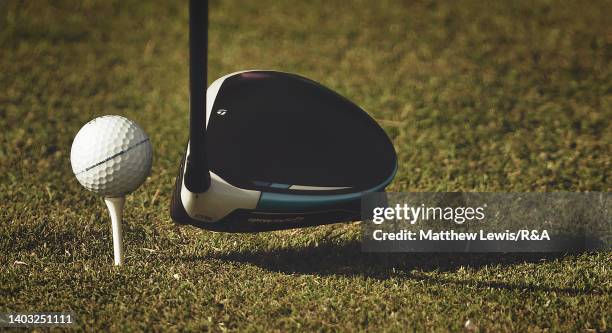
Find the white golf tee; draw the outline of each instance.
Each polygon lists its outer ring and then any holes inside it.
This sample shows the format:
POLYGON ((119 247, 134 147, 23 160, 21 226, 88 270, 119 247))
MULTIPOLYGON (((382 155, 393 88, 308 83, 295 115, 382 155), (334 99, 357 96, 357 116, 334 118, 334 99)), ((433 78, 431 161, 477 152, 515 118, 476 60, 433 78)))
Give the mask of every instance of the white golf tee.
POLYGON ((114 265, 118 266, 123 264, 122 230, 122 223, 123 209, 125 201, 125 195, 120 197, 105 197, 104 200, 108 208, 111 217, 112 227, 113 248, 114 252, 114 265))

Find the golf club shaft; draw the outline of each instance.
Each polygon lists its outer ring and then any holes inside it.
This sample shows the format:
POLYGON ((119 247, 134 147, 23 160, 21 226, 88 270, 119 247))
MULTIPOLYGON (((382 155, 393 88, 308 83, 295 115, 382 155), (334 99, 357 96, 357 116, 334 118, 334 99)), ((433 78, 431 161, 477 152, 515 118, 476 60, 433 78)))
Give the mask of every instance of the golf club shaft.
POLYGON ((123 257, 122 234, 122 224, 123 210, 125 201, 125 197, 124 196, 120 197, 105 197, 104 199, 110 214, 112 225, 113 244, 114 258, 114 265, 118 266, 123 264, 123 257))
POLYGON ((210 177, 206 153, 206 102, 207 70, 208 0, 190 0, 189 9, 189 33, 190 55, 190 69, 189 73, 190 81, 190 152, 186 159, 185 172, 185 184, 188 190, 194 193, 201 193, 206 191, 210 185, 210 177))

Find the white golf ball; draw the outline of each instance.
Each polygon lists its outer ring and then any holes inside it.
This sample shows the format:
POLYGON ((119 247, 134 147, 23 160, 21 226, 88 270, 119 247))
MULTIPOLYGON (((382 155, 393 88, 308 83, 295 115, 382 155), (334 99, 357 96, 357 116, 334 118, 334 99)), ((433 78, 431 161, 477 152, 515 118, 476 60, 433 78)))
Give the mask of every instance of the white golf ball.
POLYGON ((133 192, 144 182, 150 171, 152 163, 152 149, 150 141, 146 134, 138 125, 126 118, 120 116, 110 115, 93 119, 81 128, 74 139, 71 150, 71 161, 72 169, 78 180, 86 189, 107 197, 117 197, 133 192))

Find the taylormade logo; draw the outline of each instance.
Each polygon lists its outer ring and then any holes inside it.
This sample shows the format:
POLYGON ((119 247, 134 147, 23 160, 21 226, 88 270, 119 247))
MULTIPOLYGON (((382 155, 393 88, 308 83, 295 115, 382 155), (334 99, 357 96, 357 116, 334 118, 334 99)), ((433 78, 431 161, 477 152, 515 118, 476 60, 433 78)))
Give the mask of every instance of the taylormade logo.
POLYGON ((258 218, 254 217, 248 218, 248 221, 252 223, 295 223, 300 222, 304 220, 304 217, 300 216, 295 216, 297 217, 293 217, 271 218, 258 218))
POLYGON ((441 220, 450 221, 457 224, 462 224, 467 221, 478 220, 483 220, 485 217, 485 212, 486 204, 478 207, 426 207, 423 203, 419 206, 410 206, 406 204, 398 204, 394 207, 377 207, 373 209, 373 223, 380 224, 387 220, 394 220, 392 221, 403 220, 407 221, 411 224, 414 224, 421 220, 441 220))

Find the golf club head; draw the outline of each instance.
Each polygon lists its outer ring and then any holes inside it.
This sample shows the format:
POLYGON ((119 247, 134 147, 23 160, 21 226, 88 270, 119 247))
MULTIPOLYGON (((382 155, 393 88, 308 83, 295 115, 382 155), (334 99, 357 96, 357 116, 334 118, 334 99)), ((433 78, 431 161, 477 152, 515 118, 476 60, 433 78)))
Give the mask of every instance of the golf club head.
MULTIPOLYGON (((364 194, 385 190, 397 171, 397 160, 393 145, 383 130, 366 112, 344 97, 313 81, 297 75, 273 71, 252 70, 229 74, 214 81, 207 90, 205 142, 204 146, 209 168, 200 172, 210 172, 210 187, 204 193, 192 193, 184 184, 185 156, 179 169, 171 204, 171 215, 174 221, 210 230, 229 232, 253 232, 285 229, 359 220, 361 213, 361 199, 364 194)), ((190 154, 189 143, 185 157, 190 154)))

